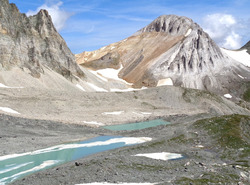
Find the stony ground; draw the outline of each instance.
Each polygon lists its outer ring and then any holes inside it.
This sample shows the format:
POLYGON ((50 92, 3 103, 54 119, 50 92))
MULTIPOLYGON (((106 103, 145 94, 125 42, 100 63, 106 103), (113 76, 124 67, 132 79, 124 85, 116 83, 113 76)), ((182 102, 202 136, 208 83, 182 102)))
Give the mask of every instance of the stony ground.
POLYGON ((12 184, 56 184, 74 184, 96 182, 139 182, 159 182, 159 184, 246 184, 250 183, 249 174, 249 162, 250 142, 249 138, 250 116, 231 115, 194 122, 180 123, 137 131, 125 132, 127 131, 113 132, 112 135, 137 136, 143 136, 152 137, 153 141, 139 145, 122 148, 97 154, 75 161, 44 171, 29 176, 12 184), (143 157, 138 157, 132 156, 141 153, 154 153, 156 152, 170 152, 183 154, 186 158, 179 160, 165 161, 150 159, 143 157), (228 135, 219 131, 212 133, 209 131, 220 124, 223 131, 229 122, 235 125, 227 131, 232 132, 228 135), (223 137, 229 138, 228 143, 218 142, 223 137), (237 147, 233 144, 237 139, 237 147), (206 123, 210 123, 206 129, 206 123), (233 136, 239 133, 239 136, 233 136), (204 146, 202 149, 200 145, 204 146))
MULTIPOLYGON (((18 111, 20 115, 13 116, 0 113, 0 155, 27 152, 59 144, 77 140, 77 141, 102 135, 111 135, 152 137, 153 141, 145 144, 127 147, 97 154, 44 171, 34 174, 14 183, 15 184, 73 184, 89 182, 160 182, 164 184, 181 184, 207 182, 207 179, 212 179, 211 183, 217 184, 220 182, 226 184, 248 183, 247 172, 249 168, 249 138, 244 135, 243 140, 248 142, 248 145, 243 145, 244 151, 248 151, 243 157, 236 152, 233 157, 229 156, 223 157, 226 152, 239 151, 243 149, 224 150, 225 146, 217 145, 216 133, 208 133, 209 129, 203 127, 208 120, 197 125, 193 124, 197 120, 202 120, 206 118, 217 117, 224 114, 231 114, 236 113, 250 115, 248 111, 223 98, 205 92, 172 87, 161 87, 136 92, 120 93, 108 93, 58 92, 45 92, 32 89, 0 89, 0 107, 8 107, 18 111), (105 130, 92 125, 84 124, 83 121, 96 121, 107 125, 132 122, 160 118, 165 119, 173 124, 137 131, 126 131, 114 132, 105 130), (151 152, 169 152, 180 153, 186 156, 183 160, 162 161, 132 156, 139 153, 149 153, 151 152), (112 112, 114 111, 124 111, 119 115, 105 115, 104 112, 112 112), (141 112, 152 113, 145 115, 141 112), (205 148, 198 148, 201 144, 205 148)), ((249 117, 239 117, 237 123, 244 122, 243 127, 236 127, 240 132, 234 135, 241 135, 241 128, 249 131, 249 117), (242 120, 247 119, 247 124, 242 120)), ((226 120, 230 118, 222 118, 226 120)))

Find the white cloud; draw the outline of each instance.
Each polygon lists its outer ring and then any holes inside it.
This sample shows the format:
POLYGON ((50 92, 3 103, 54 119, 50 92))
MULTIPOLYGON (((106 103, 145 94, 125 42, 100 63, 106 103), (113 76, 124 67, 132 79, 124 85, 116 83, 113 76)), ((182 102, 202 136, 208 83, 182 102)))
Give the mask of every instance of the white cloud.
POLYGON ((242 26, 239 20, 238 20, 233 16, 229 14, 220 14, 219 13, 215 14, 207 15, 203 20, 203 27, 204 29, 219 46, 224 47, 228 49, 237 49, 241 47, 242 45, 242 37, 239 32, 239 31, 242 26))
POLYGON ((25 14, 28 16, 34 15, 36 14, 42 9, 46 9, 49 13, 52 18, 54 25, 59 32, 64 26, 66 22, 69 18, 71 15, 72 14, 61 9, 61 7, 63 3, 60 1, 56 3, 55 4, 47 3, 46 3, 39 7, 34 11, 30 10, 25 14))

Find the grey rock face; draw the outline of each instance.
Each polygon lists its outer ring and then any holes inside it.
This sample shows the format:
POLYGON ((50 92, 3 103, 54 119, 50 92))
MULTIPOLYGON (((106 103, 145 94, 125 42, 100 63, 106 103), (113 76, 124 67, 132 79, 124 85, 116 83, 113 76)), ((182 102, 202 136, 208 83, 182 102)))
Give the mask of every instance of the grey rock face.
POLYGON ((241 49, 247 49, 247 51, 250 55, 250 41, 246 43, 241 49))
POLYGON ((57 72, 65 77, 65 78, 70 79, 75 75, 83 79, 84 74, 76 63, 74 55, 70 51, 62 37, 57 32, 52 22, 51 18, 46 10, 42 10, 35 16, 28 17, 24 14, 21 14, 15 4, 9 4, 8 0, 0 0, 0 66, 0 70, 9 70, 14 67, 18 66, 22 69, 28 69, 31 75, 38 78, 43 72, 45 67, 57 72))
POLYGON ((153 76, 157 79, 171 77, 175 85, 178 85, 191 88, 204 89, 214 91, 214 89, 221 90, 225 87, 222 86, 229 80, 227 75, 233 76, 237 73, 241 73, 241 71, 248 71, 244 66, 238 65, 231 59, 224 55, 221 50, 209 36, 208 34, 203 31, 201 27, 188 18, 171 15, 159 17, 149 25, 135 33, 138 34, 155 31, 158 32, 164 32, 174 37, 184 35, 183 39, 157 59, 148 71, 148 76, 153 76), (224 80, 221 76, 224 75, 224 80))

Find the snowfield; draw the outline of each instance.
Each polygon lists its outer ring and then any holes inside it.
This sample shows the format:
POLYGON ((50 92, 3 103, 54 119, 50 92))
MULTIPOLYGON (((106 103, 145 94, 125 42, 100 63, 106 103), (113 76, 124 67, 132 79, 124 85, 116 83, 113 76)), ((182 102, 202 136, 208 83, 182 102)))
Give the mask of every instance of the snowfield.
POLYGON ((246 49, 244 50, 237 51, 233 51, 221 48, 222 51, 235 60, 245 65, 246 66, 250 67, 250 55, 248 54, 246 49))

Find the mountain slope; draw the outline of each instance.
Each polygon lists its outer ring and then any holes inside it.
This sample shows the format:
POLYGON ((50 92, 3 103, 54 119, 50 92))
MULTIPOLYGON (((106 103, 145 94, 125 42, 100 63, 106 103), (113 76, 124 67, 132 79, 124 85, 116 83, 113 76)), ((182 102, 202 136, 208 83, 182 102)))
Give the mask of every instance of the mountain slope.
MULTIPOLYGON (((76 55, 78 63, 93 70, 97 70, 109 68, 119 69, 119 77, 124 80, 133 84, 133 86, 139 88, 143 86, 152 87, 163 84, 171 84, 178 86, 207 90, 222 94, 233 93, 232 89, 240 89, 240 84, 242 80, 238 75, 245 77, 245 81, 250 80, 250 69, 226 55, 202 29, 201 27, 188 18, 171 15, 164 15, 159 17, 150 24, 137 32, 129 38, 102 48, 96 51, 90 52, 86 52, 76 55)), ((242 93, 238 92, 235 95, 242 93)))
POLYGON ((250 41, 246 43, 241 49, 246 49, 249 54, 250 54, 250 41))
POLYGON ((45 73, 45 70, 52 70, 68 79, 74 78, 74 75, 83 78, 84 74, 75 61, 74 55, 71 52, 63 39, 56 30, 52 22, 51 18, 46 10, 42 10, 35 16, 28 17, 24 14, 21 14, 15 4, 9 4, 8 0, 0 0, 0 59, 1 57, 0 66, 0 71, 8 71, 16 67, 18 67, 27 72, 34 77, 39 78, 45 73))

